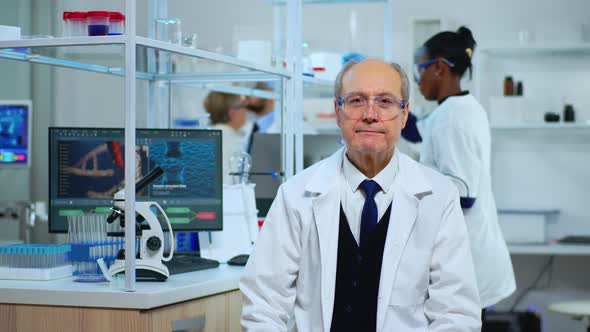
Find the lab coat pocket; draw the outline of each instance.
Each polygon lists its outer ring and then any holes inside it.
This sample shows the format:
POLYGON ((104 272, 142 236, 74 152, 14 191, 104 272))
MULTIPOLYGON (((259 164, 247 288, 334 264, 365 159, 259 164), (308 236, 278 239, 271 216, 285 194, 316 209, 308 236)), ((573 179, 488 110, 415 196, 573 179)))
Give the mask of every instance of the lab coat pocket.
POLYGON ((404 255, 401 259, 400 264, 397 270, 396 276, 389 303, 390 306, 415 306, 423 304, 426 300, 429 281, 430 263, 430 253, 426 252, 413 251, 404 255))
POLYGON ((423 304, 425 299, 425 294, 414 289, 398 289, 394 288, 392 292, 391 297, 389 302, 389 306, 402 307, 414 307, 423 304))
POLYGON ((400 291, 394 291, 387 310, 387 314, 382 331, 391 331, 395 330, 404 331, 425 331, 428 325, 428 321, 424 313, 424 303, 416 303, 420 296, 419 292, 415 291, 404 292, 400 291))

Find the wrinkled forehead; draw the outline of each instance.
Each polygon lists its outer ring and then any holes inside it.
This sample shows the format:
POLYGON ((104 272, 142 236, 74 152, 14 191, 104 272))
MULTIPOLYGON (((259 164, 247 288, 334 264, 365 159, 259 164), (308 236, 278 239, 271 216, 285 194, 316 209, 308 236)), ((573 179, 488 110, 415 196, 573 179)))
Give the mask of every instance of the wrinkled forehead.
POLYGON ((401 78, 398 72, 389 65, 381 62, 376 62, 372 63, 359 63, 348 70, 342 78, 342 89, 341 94, 346 95, 354 92, 368 95, 389 94, 396 96, 401 97, 401 78))

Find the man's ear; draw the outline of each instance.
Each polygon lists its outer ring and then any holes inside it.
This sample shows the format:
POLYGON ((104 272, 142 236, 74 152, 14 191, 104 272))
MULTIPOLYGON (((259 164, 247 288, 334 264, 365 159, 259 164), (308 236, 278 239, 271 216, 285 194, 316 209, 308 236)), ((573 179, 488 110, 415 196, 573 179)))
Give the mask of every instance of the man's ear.
POLYGON ((401 118, 402 124, 402 129, 405 128, 409 113, 410 113, 410 106, 409 102, 406 102, 405 107, 402 111, 402 120, 401 118))
POLYGON ((341 113, 340 115, 341 109, 339 105, 338 106, 338 102, 335 98, 333 101, 334 109, 335 114, 336 112, 336 118, 338 127, 341 128, 341 113))

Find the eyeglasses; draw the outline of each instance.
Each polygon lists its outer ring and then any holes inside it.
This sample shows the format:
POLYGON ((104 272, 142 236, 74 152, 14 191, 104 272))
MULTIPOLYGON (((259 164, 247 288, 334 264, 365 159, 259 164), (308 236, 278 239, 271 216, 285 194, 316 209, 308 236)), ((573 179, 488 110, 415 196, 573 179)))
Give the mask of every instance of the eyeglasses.
POLYGON ((397 115, 399 110, 405 109, 407 103, 404 99, 399 99, 393 95, 389 94, 384 94, 373 96, 369 96, 359 93, 351 93, 337 98, 337 102, 347 116, 352 119, 357 120, 362 118, 364 114, 369 108, 371 100, 376 107, 375 110, 381 120, 391 120, 397 115))
POLYGON ((445 63, 450 67, 454 67, 456 65, 450 61, 444 58, 440 57, 438 58, 432 59, 421 63, 415 64, 413 69, 414 78, 417 83, 420 81, 421 76, 421 72, 428 67, 438 61, 441 61, 445 63))

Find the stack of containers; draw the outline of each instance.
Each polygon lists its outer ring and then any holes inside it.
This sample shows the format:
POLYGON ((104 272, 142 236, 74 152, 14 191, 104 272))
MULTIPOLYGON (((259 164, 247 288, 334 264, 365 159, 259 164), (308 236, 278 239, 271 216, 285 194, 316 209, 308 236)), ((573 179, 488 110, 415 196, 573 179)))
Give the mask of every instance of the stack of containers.
POLYGON ((108 11, 89 11, 87 14, 88 36, 103 36, 109 34, 109 17, 110 15, 108 11))
POLYGON ((78 37, 87 36, 87 22, 86 24, 87 16, 87 12, 63 12, 63 37, 78 37))
POLYGON ((17 244, 19 245, 0 246, 0 279, 37 280, 50 280, 63 278, 71 276, 73 270, 67 259, 69 253, 71 249, 70 245, 42 244, 17 244))
POLYGON ((125 15, 119 12, 109 12, 109 26, 108 35, 122 35, 124 34, 125 24, 125 15))
POLYGON ((80 12, 74 11, 64 11, 62 16, 63 24, 63 37, 70 37, 94 36, 117 35, 123 35, 125 28, 125 15, 119 12, 99 11, 80 12))

